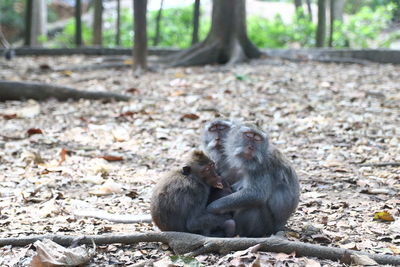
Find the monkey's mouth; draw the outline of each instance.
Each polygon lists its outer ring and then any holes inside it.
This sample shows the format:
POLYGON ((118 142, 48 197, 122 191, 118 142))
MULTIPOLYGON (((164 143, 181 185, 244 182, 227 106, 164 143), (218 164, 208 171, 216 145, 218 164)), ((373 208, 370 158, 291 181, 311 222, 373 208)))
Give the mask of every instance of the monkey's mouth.
POLYGON ((221 182, 217 182, 219 183, 214 184, 214 187, 219 189, 223 189, 223 184, 221 182))
POLYGON ((243 153, 243 157, 248 160, 252 160, 254 157, 254 148, 252 146, 248 146, 244 149, 243 153))

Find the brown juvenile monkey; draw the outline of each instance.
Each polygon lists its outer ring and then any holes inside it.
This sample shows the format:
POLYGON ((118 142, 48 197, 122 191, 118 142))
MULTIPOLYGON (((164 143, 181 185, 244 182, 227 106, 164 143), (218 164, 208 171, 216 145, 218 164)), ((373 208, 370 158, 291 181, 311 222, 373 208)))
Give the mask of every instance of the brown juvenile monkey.
POLYGON ((206 235, 223 231, 225 236, 233 236, 235 233, 235 224, 230 215, 216 215, 206 211, 207 201, 209 197, 211 187, 223 188, 220 177, 216 172, 214 164, 202 151, 194 151, 186 165, 181 169, 175 170, 161 180, 156 186, 153 192, 151 203, 151 213, 154 223, 163 231, 177 231, 195 233, 206 235))
POLYGON ((236 168, 241 170, 243 174, 238 191, 212 202, 207 208, 207 210, 216 214, 224 214, 233 211, 237 234, 241 236, 258 237, 275 233, 283 228, 290 216, 295 210, 299 201, 299 184, 297 176, 294 170, 279 151, 270 144, 267 135, 252 125, 241 125, 232 128, 226 140, 225 147, 225 152, 227 156, 227 161, 230 168, 236 168))

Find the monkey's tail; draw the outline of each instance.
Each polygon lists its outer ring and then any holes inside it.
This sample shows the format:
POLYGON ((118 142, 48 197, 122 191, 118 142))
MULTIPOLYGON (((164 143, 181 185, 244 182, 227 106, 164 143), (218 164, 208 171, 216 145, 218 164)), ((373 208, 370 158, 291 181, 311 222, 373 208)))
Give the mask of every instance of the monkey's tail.
POLYGON ((98 210, 76 210, 75 212, 74 210, 74 215, 78 217, 89 217, 106 220, 117 223, 151 223, 152 219, 150 214, 130 215, 112 214, 104 211, 98 210))

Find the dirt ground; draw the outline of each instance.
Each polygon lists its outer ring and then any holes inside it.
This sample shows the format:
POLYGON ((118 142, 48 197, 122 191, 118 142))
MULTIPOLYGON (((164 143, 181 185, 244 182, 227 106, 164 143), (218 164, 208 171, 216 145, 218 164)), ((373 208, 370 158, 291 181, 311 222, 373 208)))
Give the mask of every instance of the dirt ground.
MULTIPOLYGON (((20 57, 10 62, 0 61, 0 80, 35 81, 68 86, 84 90, 112 91, 132 96, 131 102, 109 102, 85 100, 61 103, 54 100, 39 103, 34 101, 9 101, 0 104, 0 237, 13 237, 49 233, 74 235, 150 231, 159 231, 150 224, 118 224, 99 219, 76 217, 73 211, 99 209, 118 214, 148 214, 152 188, 163 172, 182 163, 183 155, 200 144, 200 132, 204 123, 218 116, 254 122, 269 133, 271 140, 290 159, 301 179, 301 201, 297 210, 287 225, 286 237, 291 240, 359 250, 375 253, 400 254, 400 134, 400 66, 380 64, 326 64, 311 62, 297 63, 268 58, 230 67, 214 66, 162 69, 135 78, 129 68, 90 70, 81 67, 101 64, 121 58, 72 56, 68 57, 20 57), (378 166, 377 163, 398 163, 393 165, 378 166)), ((172 254, 166 247, 156 243, 141 243, 135 246, 117 245, 99 246, 89 266, 130 266, 150 260, 159 261, 172 254)), ((7 246, 0 248, 0 266, 28 266, 35 249, 31 246, 23 248, 7 246)), ((296 258, 264 252, 269 258, 265 266, 340 266, 344 264, 313 258, 296 258)), ((250 267, 255 255, 247 259, 241 254, 232 254, 224 257, 217 255, 203 255, 196 258, 206 266, 241 266, 238 261, 250 267)))

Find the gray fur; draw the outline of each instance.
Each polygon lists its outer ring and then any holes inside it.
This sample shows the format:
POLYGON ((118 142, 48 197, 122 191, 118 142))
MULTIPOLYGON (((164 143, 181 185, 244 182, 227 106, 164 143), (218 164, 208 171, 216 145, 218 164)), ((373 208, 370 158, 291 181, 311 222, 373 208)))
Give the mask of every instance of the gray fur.
POLYGON ((272 234, 282 229, 291 215, 295 210, 299 201, 299 187, 298 178, 294 170, 279 151, 270 144, 268 139, 268 135, 251 125, 240 125, 232 128, 226 140, 225 148, 226 161, 230 169, 238 169, 242 172, 243 176, 242 180, 232 186, 239 191, 212 202, 206 210, 218 214, 224 214, 230 212, 235 212, 234 219, 237 224, 237 233, 241 236, 248 236, 257 237, 272 234), (245 133, 256 134, 262 137, 262 141, 258 141, 247 139, 245 133), (252 146, 254 149, 253 155, 251 159, 246 159, 246 146, 252 146))

